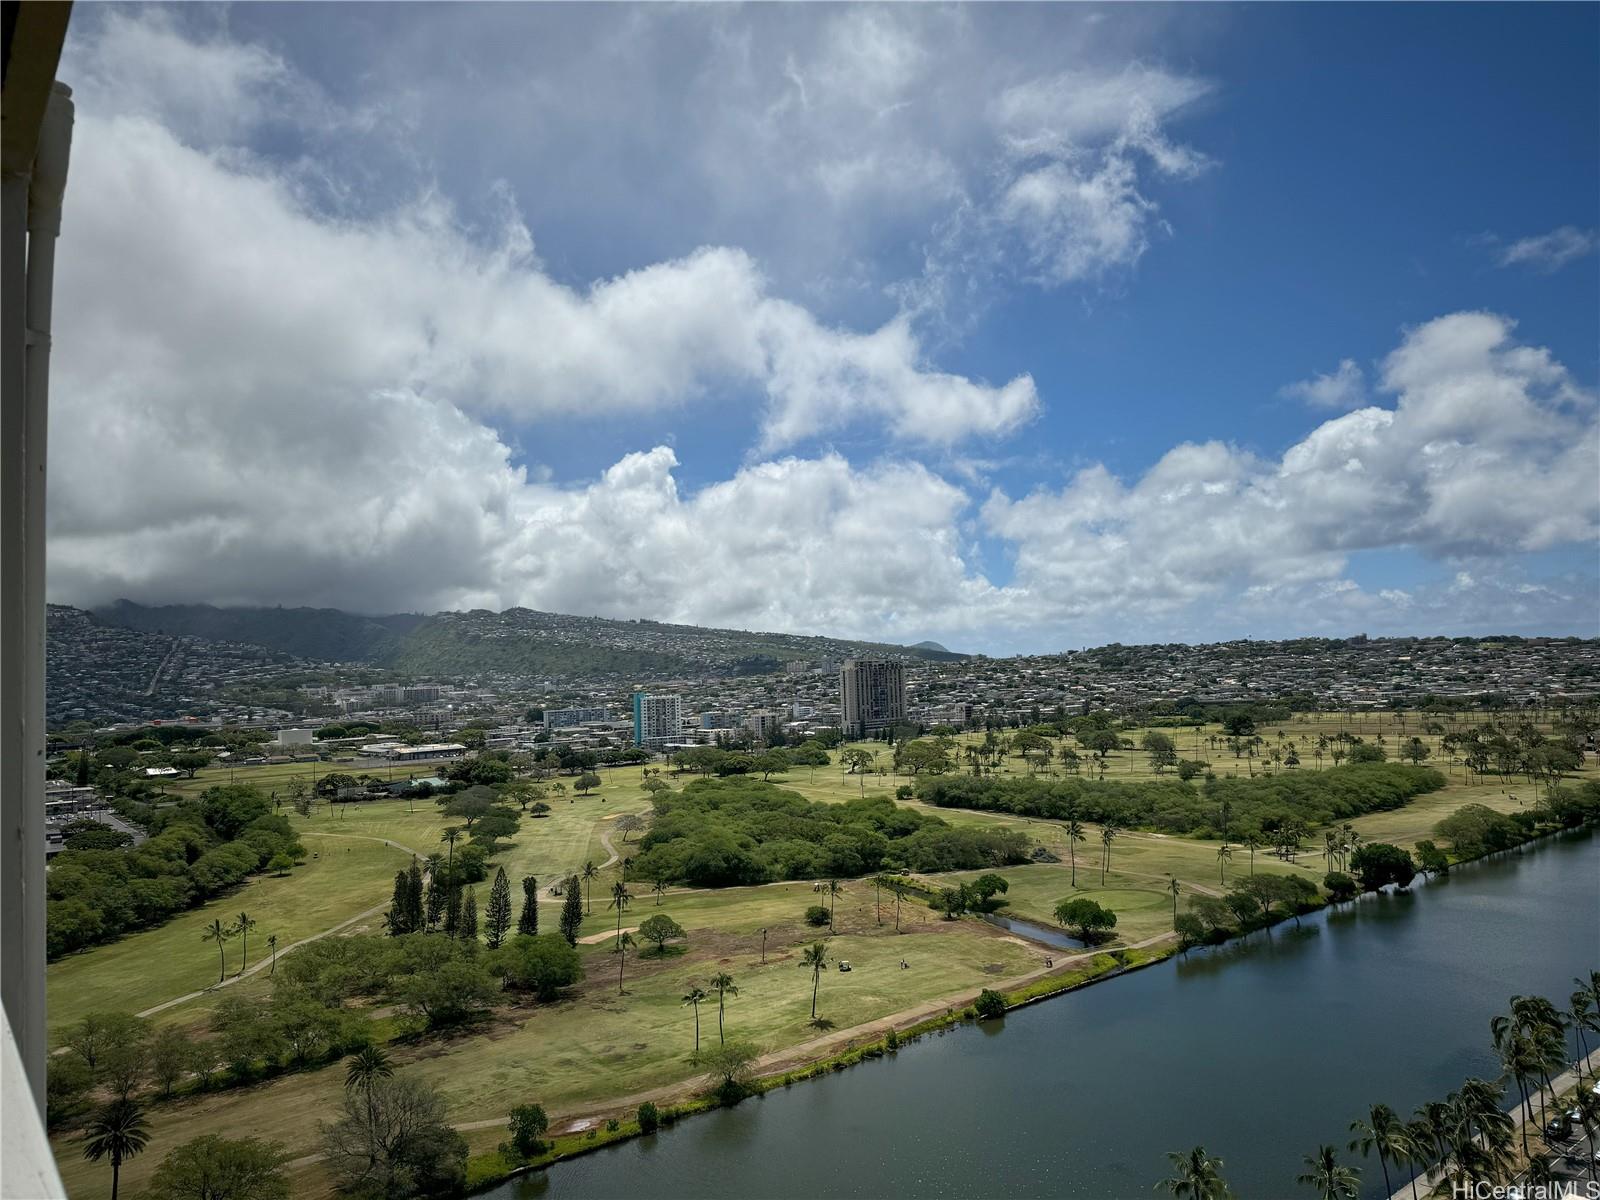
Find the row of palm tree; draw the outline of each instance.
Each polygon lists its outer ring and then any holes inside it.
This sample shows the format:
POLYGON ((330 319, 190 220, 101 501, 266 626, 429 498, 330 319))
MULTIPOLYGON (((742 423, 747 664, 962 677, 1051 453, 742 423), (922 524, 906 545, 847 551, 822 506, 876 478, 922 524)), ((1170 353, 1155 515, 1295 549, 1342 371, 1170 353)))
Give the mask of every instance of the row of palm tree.
MULTIPOLYGON (((242 937, 242 954, 238 974, 243 974, 248 962, 248 936, 258 923, 245 912, 241 912, 233 923, 225 925, 221 918, 214 918, 202 933, 202 941, 217 943, 219 953, 219 983, 226 981, 225 943, 236 937, 242 937)), ((267 944, 272 956, 272 965, 268 974, 275 973, 275 962, 278 939, 276 933, 267 937, 267 944)))
MULTIPOLYGON (((1443 1100, 1421 1104, 1408 1122, 1386 1104, 1377 1104, 1351 1125, 1350 1151, 1378 1157, 1386 1195, 1394 1195, 1391 1168, 1411 1167, 1410 1190, 1414 1200, 1420 1200, 1420 1188, 1436 1170, 1440 1175, 1438 1189, 1464 1195, 1478 1181, 1507 1181, 1523 1161, 1534 1181, 1549 1181, 1553 1163, 1548 1153, 1533 1153, 1528 1142, 1528 1125, 1534 1122, 1532 1094, 1538 1091, 1540 1124, 1546 1122, 1545 1096, 1555 1097, 1552 1079, 1567 1067, 1566 1032, 1576 1032, 1580 1052, 1576 1106, 1591 1144, 1590 1173, 1595 1178, 1594 1143, 1600 1128, 1600 1097, 1584 1086, 1589 1034, 1600 1038, 1600 971, 1591 971, 1586 978, 1577 978, 1566 1011, 1541 997, 1512 997, 1507 1013, 1493 1018, 1490 1029, 1506 1075, 1517 1082, 1522 1112, 1520 1159, 1516 1152, 1516 1121, 1503 1107, 1505 1084, 1471 1077, 1443 1100)), ((1223 1161, 1198 1145, 1187 1152, 1168 1153, 1175 1172, 1157 1186, 1184 1200, 1226 1200, 1232 1194, 1222 1175, 1223 1161)), ((1304 1159, 1306 1170, 1296 1178, 1324 1200, 1357 1200, 1361 1170, 1341 1163, 1335 1146, 1323 1145, 1304 1159)))
MULTIPOLYGON (((709 987, 717 994, 719 1044, 725 1043, 724 1024, 725 1003, 728 996, 736 996, 740 993, 732 976, 725 972, 719 972, 709 980, 709 987)), ((693 1008, 695 1033, 694 1057, 698 1057, 700 1040, 699 1005, 710 998, 710 993, 696 984, 681 999, 682 1004, 693 1008)))
POLYGON ((1600 971, 1591 971, 1586 979, 1576 977, 1568 1008, 1563 1011, 1543 997, 1513 996, 1506 1013, 1491 1019, 1491 1035, 1504 1072, 1499 1082, 1472 1078, 1442 1100, 1422 1104, 1407 1122, 1386 1105, 1374 1105, 1365 1119, 1353 1123, 1351 1150, 1377 1154, 1390 1195, 1389 1164, 1413 1167, 1412 1194, 1418 1195, 1418 1179, 1437 1171, 1446 1183, 1509 1178, 1519 1161, 1527 1163, 1534 1175, 1547 1175, 1551 1163, 1547 1152, 1535 1152, 1529 1141, 1529 1126, 1541 1127, 1548 1118, 1546 1098, 1555 1096, 1553 1081, 1568 1065, 1567 1031, 1576 1031, 1580 1050, 1578 1106, 1591 1141, 1600 1122, 1600 1100, 1583 1087, 1588 1033, 1600 1035, 1600 971), (1521 1157, 1515 1155, 1519 1122, 1502 1108, 1506 1078, 1515 1081, 1519 1093, 1521 1157), (1536 1126, 1533 1100, 1536 1093, 1539 1107, 1536 1126))

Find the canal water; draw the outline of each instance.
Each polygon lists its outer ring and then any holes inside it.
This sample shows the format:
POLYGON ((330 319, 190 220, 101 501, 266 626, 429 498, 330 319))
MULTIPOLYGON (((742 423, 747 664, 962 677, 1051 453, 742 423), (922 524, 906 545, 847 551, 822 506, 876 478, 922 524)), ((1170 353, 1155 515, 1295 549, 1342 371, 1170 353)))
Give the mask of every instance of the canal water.
MULTIPOLYGON (((495 1199, 626 1197, 1148 1197, 1168 1171, 1166 1152, 1202 1144, 1225 1161, 1224 1174, 1242 1198, 1311 1196, 1295 1179, 1320 1142, 1345 1150, 1350 1122, 1381 1100, 1405 1115, 1472 1076, 1496 1077, 1488 1024, 1512 994, 1542 994, 1565 1008, 1574 976, 1600 966, 1600 837, 1579 832, 1466 868, 1405 894, 1378 896, 1222 947, 1201 951, 976 1025, 924 1039, 891 1056, 784 1089, 502 1185, 495 1199)), ((1363 1162, 1363 1198, 1383 1194, 1377 1160, 1363 1162)))

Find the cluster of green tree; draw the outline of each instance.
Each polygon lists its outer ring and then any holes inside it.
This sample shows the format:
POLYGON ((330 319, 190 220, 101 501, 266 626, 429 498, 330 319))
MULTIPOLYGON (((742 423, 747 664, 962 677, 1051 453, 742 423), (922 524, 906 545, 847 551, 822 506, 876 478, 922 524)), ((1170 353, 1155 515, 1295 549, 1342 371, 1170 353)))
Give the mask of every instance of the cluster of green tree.
POLYGON ((91 819, 75 819, 68 822, 62 827, 63 845, 66 850, 116 850, 130 845, 134 839, 131 834, 91 819))
POLYGON ((286 818, 273 813, 271 802, 253 787, 223 786, 208 789, 200 798, 158 808, 139 806, 136 816, 152 835, 136 849, 66 849, 55 858, 47 879, 47 947, 50 958, 115 939, 132 930, 151 927, 236 885, 250 874, 266 869, 282 872, 306 854, 286 818))
POLYGON ((1176 718, 1184 724, 1221 724, 1226 727, 1230 721, 1245 717, 1253 727, 1283 723, 1292 719, 1296 708, 1280 700, 1246 703, 1224 704, 1204 702, 1190 697, 1167 701, 1157 701, 1129 710, 1126 722, 1131 726, 1157 725, 1176 718))
POLYGON ((1009 903, 1001 897, 1010 889, 1006 878, 993 873, 987 873, 972 881, 941 889, 930 898, 929 904, 932 909, 942 913, 948 919, 957 919, 969 913, 981 914, 995 912, 1009 903))
POLYGON ((1117 916, 1112 910, 1087 897, 1065 898, 1055 906, 1054 917, 1063 927, 1076 931, 1076 936, 1087 945, 1093 945, 1108 938, 1117 923, 1117 916))
POLYGON ((810 740, 795 747, 771 748, 756 753, 713 747, 697 747, 674 753, 671 764, 677 769, 706 776, 728 777, 737 775, 760 774, 763 779, 785 772, 794 767, 816 767, 829 765, 830 759, 826 749, 818 740, 810 740))
POLYGON ((101 735, 96 738, 97 744, 104 748, 127 747, 139 750, 166 749, 185 747, 219 750, 249 750, 272 739, 274 735, 270 730, 258 728, 226 727, 214 730, 197 728, 181 724, 160 724, 143 726, 101 735))
POLYGON ((1298 915, 1315 907, 1318 900, 1318 888, 1304 877, 1273 874, 1250 874, 1222 896, 1199 894, 1191 896, 1186 910, 1173 917, 1180 947, 1220 942, 1238 933, 1264 927, 1283 917, 1298 915))
POLYGON ((1530 721, 1490 721, 1481 726, 1442 733, 1441 748, 1453 758, 1459 758, 1469 770, 1481 777, 1493 772, 1507 783, 1520 774, 1533 783, 1551 784, 1582 766, 1584 761, 1583 739, 1590 727, 1579 710, 1571 710, 1559 724, 1564 731, 1550 736, 1530 721))
POLYGON ((915 791, 920 799, 935 806, 1005 812, 1052 819, 1074 819, 1207 837, 1228 836, 1266 840, 1282 826, 1296 822, 1304 826, 1330 823, 1364 813, 1401 807, 1418 795, 1444 787, 1446 779, 1435 770, 1399 764, 1356 764, 1303 775, 1281 774, 1269 777, 1216 779, 1199 788, 1185 781, 1111 782, 1074 778, 1047 780, 1032 778, 946 775, 920 780, 915 791))
MULTIPOLYGON (((560 934, 515 934, 490 951, 474 937, 416 933, 386 939, 369 937, 321 939, 274 964, 270 1002, 227 995, 212 1013, 209 1039, 187 1039, 174 1072, 156 1052, 166 1034, 115 1038, 115 1054, 127 1055, 129 1046, 143 1047, 134 1067, 134 1087, 147 1079, 160 1084, 163 1095, 171 1095, 174 1083, 191 1076, 199 1087, 247 1083, 260 1077, 320 1063, 370 1043, 372 1005, 390 1003, 432 1030, 458 1025, 483 1013, 503 991, 528 994, 541 1001, 554 1000, 584 977, 580 955, 560 934)), ((102 1015, 93 1019, 113 1028, 144 1024, 128 1017, 102 1015)), ((66 1044, 76 1045, 76 1032, 66 1044)))
POLYGON ((515 770, 506 755, 502 752, 482 754, 470 759, 459 759, 443 766, 440 772, 443 778, 450 781, 468 785, 489 786, 509 783, 515 775, 515 770))
POLYGON ((898 806, 885 796, 860 798, 841 804, 814 802, 769 783, 738 777, 695 781, 676 793, 656 793, 656 816, 632 868, 635 876, 712 887, 743 885, 779 880, 852 877, 882 870, 940 871, 1008 865, 1027 861, 1028 839, 1015 831, 956 828, 937 818, 898 806))
POLYGON ((465 1138, 448 1123, 446 1103, 431 1084, 413 1075, 396 1075, 386 1055, 374 1047, 352 1057, 347 1073, 342 1106, 337 1120, 319 1126, 324 1157, 342 1192, 368 1198, 459 1195, 464 1189, 469 1151, 465 1138))
POLYGON ((1480 804, 1467 804, 1434 825, 1434 833, 1449 843, 1451 855, 1460 861, 1511 848, 1551 831, 1600 824, 1600 781, 1586 780, 1577 785, 1551 788, 1530 807, 1504 814, 1480 804))
POLYGON ((381 727, 381 723, 362 721, 352 721, 339 723, 329 723, 314 730, 314 737, 319 740, 334 740, 365 736, 378 732, 381 727))

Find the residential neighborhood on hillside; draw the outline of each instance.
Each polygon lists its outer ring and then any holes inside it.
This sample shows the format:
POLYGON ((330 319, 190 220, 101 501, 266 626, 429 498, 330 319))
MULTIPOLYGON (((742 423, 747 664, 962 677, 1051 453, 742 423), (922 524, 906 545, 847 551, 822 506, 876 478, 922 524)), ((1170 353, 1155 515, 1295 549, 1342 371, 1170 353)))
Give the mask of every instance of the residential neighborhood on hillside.
MULTIPOLYGON (((469 657, 492 666, 418 671, 356 663, 310 662, 264 646, 141 632, 108 624, 81 610, 51 607, 48 706, 52 728, 170 718, 266 725, 304 719, 404 718, 427 728, 444 728, 467 719, 515 723, 536 710, 541 731, 563 739, 609 723, 627 726, 637 685, 680 698, 685 737, 714 742, 761 713, 761 728, 799 730, 842 725, 839 668, 862 654, 856 644, 779 634, 729 634, 697 627, 565 618, 552 614, 441 614, 428 621, 469 647, 487 640, 496 650, 469 657), (574 674, 578 658, 569 656, 560 671, 515 668, 517 662, 551 662, 551 646, 588 655, 649 653, 678 668, 627 674, 607 665, 592 675, 574 674), (737 653, 755 644, 798 655, 784 659, 737 653)), ((1005 658, 951 655, 934 661, 889 648, 870 657, 895 664, 904 677, 905 711, 884 722, 958 728, 1024 724, 1054 712, 1129 711, 1146 706, 1289 701, 1300 707, 1350 711, 1443 704, 1493 706, 1556 703, 1600 694, 1600 638, 1355 638, 1098 647, 1060 654, 1005 658)))

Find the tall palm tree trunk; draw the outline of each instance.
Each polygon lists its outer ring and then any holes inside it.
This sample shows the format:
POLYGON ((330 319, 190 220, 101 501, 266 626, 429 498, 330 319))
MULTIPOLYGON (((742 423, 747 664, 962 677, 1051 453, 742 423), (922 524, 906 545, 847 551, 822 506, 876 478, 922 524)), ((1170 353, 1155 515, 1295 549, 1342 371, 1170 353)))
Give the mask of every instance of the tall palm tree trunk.
POLYGON ((1527 1136, 1527 1126, 1532 1120, 1532 1112, 1524 1077, 1519 1073, 1516 1078, 1521 1096, 1524 1113, 1524 1119, 1520 1124, 1522 1145, 1525 1158, 1529 1155, 1527 1136))

